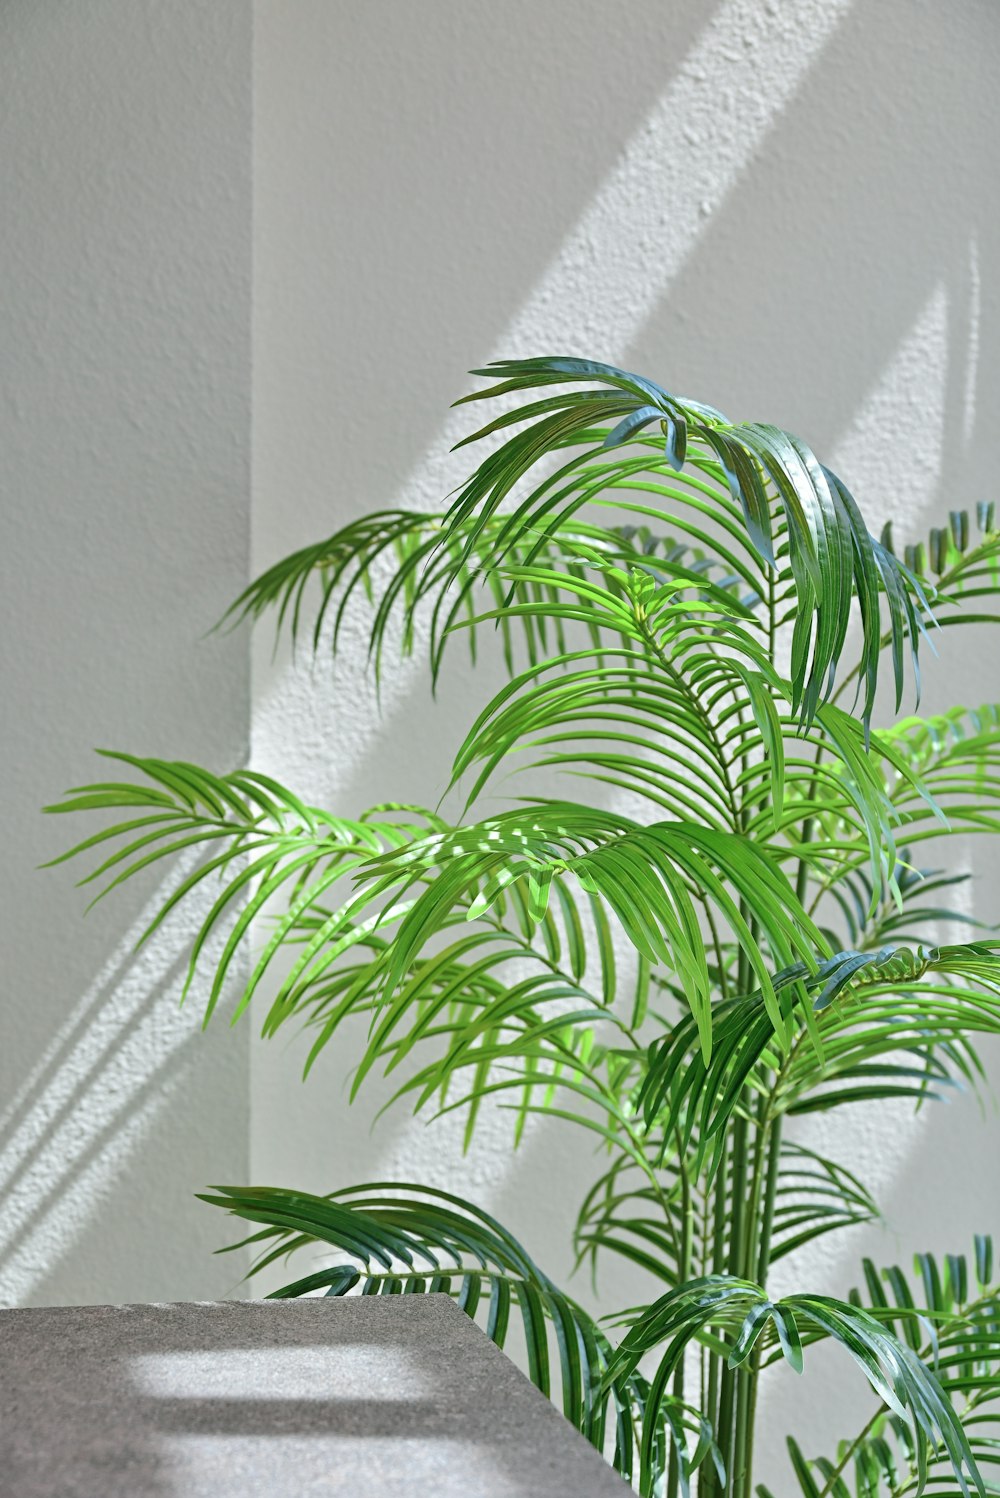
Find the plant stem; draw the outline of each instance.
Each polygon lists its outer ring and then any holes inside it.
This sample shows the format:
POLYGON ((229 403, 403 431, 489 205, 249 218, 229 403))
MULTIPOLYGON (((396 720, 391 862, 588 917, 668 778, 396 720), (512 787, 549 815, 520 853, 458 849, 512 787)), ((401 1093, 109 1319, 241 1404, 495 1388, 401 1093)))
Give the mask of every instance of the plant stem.
MULTIPOLYGON (((678 1130, 677 1140, 678 1158, 678 1171, 681 1183, 682 1232, 681 1253, 679 1268, 679 1279, 682 1284, 691 1277, 693 1240, 692 1202, 690 1180, 684 1160, 682 1141, 678 1130)), ((680 1466, 677 1446, 671 1443, 668 1467, 666 1498, 677 1498, 680 1480, 680 1466)), ((683 1401, 685 1392, 685 1360, 682 1354, 674 1376, 672 1393, 678 1401, 683 1401)))
MULTIPOLYGON (((748 1160, 748 1120, 744 1112, 735 1116, 733 1129, 732 1164, 730 1195, 731 1209, 729 1233, 729 1250, 726 1263, 726 1273, 739 1278, 744 1274, 744 1239, 747 1199, 746 1181, 748 1160)), ((721 1368, 718 1414, 716 1429, 717 1441, 727 1475, 727 1485, 731 1494, 735 1467, 738 1460, 737 1437, 737 1371, 725 1366, 721 1368)))
MULTIPOLYGON (((780 1122, 772 1123, 769 1118, 769 1095, 765 1092, 760 1098, 757 1111, 757 1136, 754 1148, 753 1171, 738 1271, 741 1276, 754 1279, 765 1289, 769 1257, 780 1149, 780 1122)), ((733 1498, 747 1498, 752 1490, 752 1467, 757 1383, 759 1376, 759 1362, 756 1355, 749 1366, 739 1371, 735 1376, 733 1449, 730 1481, 733 1498)))
POLYGON ((753 1394, 756 1383, 756 1376, 744 1367, 735 1371, 735 1416, 731 1484, 732 1498, 746 1498, 750 1492, 751 1474, 749 1465, 752 1446, 752 1418, 753 1394))
POLYGON ((862 1444, 880 1417, 885 1413, 884 1406, 880 1406, 875 1412, 858 1435, 846 1446, 838 1463, 832 1470, 826 1483, 819 1494, 819 1498, 827 1498, 832 1493, 838 1478, 843 1472, 854 1453, 862 1444))
POLYGON ((760 1234, 756 1278, 761 1287, 765 1289, 770 1265, 770 1252, 781 1149, 782 1120, 780 1114, 768 1125, 769 1139, 767 1149, 767 1170, 761 1214, 760 1234))
MULTIPOLYGON (((712 1258, 709 1272, 720 1276, 725 1270, 725 1240, 729 1153, 723 1150, 715 1180, 713 1210, 712 1258)), ((703 1411, 717 1435, 720 1428, 720 1379, 722 1364, 719 1353, 709 1352, 707 1388, 703 1411)), ((721 1491, 714 1465, 706 1464, 699 1472, 699 1498, 720 1498, 721 1491)))
MULTIPOLYGON (((758 1162, 766 1161, 761 1182, 760 1172, 755 1183, 754 1224, 757 1230, 753 1256, 747 1264, 754 1266, 757 1283, 765 1290, 770 1264, 770 1251, 781 1148, 781 1118, 767 1120, 768 1099, 763 1097, 760 1109, 760 1133, 758 1143, 758 1162)), ((741 1467, 734 1475, 734 1498, 748 1498, 752 1491, 753 1463, 762 1343, 758 1343, 743 1382, 737 1432, 737 1445, 741 1467)))
MULTIPOLYGON (((729 1188, 731 1207, 727 1272, 741 1278, 753 1278, 758 1266, 759 1247, 766 1237, 760 1225, 762 1193, 767 1179, 773 1217, 773 1183, 767 1119, 768 1097, 760 1099, 752 1172, 750 1165, 749 1137, 751 1118, 749 1111, 736 1111, 732 1136, 732 1173, 729 1188)), ((726 1471, 726 1486, 731 1498, 747 1498, 752 1480, 753 1417, 757 1372, 756 1364, 752 1371, 722 1367, 715 1430, 726 1471)), ((768 575, 768 632, 770 651, 773 658, 776 629, 774 576, 768 575)), ((744 993, 752 979, 746 952, 740 950, 736 992, 744 993)), ((718 1186, 717 1209, 721 1204, 724 1223, 725 1183, 723 1179, 718 1186)), ((740 827, 746 832, 746 805, 740 808, 740 827)), ((713 1474, 708 1485, 713 1494, 717 1485, 713 1474)), ((717 1212, 717 1245, 722 1234, 717 1212)), ((722 1360, 714 1358, 713 1372, 722 1360)), ((769 1243, 770 1220, 765 1234, 769 1243)), ((752 936, 757 934, 751 921, 752 936)))

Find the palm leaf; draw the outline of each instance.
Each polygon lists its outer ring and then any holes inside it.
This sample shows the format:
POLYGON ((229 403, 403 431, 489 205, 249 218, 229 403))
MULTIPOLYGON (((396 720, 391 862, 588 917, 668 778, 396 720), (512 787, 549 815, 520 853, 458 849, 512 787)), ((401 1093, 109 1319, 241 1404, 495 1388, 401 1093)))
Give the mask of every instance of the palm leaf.
MULTIPOLYGON (((971 1262, 963 1255, 947 1255, 942 1261, 929 1254, 917 1254, 911 1276, 895 1265, 879 1271, 870 1259, 863 1260, 864 1289, 851 1291, 850 1303, 867 1308, 884 1326, 891 1328, 926 1366, 932 1367, 941 1392, 957 1405, 976 1464, 995 1473, 1000 1460, 997 1424, 1000 1419, 1000 1291, 993 1279, 993 1244, 988 1235, 977 1237, 971 1262)), ((871 1498, 887 1498, 928 1488, 935 1493, 964 1492, 945 1444, 937 1441, 926 1451, 914 1443, 912 1430, 892 1409, 882 1406, 855 1439, 841 1443, 836 1464, 825 1459, 806 1460, 794 1442, 788 1443, 799 1485, 805 1495, 849 1495, 845 1474, 852 1470, 859 1493, 871 1498)), ((995 1476, 984 1481, 982 1490, 993 1494, 1000 1487, 995 1476)))
MULTIPOLYGON (((372 857, 445 824, 432 813, 417 807, 388 804, 359 819, 339 818, 304 804, 294 793, 270 778, 244 769, 221 777, 192 764, 100 751, 144 778, 131 782, 100 782, 77 787, 45 811, 57 814, 97 811, 128 814, 73 846, 50 864, 97 853, 101 860, 78 882, 99 885, 95 901, 148 869, 192 852, 202 858, 167 895, 136 945, 143 946, 174 909, 214 875, 222 886, 202 919, 193 944, 184 989, 187 994, 201 956, 213 932, 228 932, 221 957, 216 961, 207 1010, 210 1015, 222 994, 239 944, 248 940, 252 921, 273 900, 283 897, 288 906, 253 970, 237 1011, 245 1009, 283 944, 294 936, 304 915, 372 857)), ((341 920, 336 927, 344 951, 370 941, 370 930, 341 920)), ((272 1020, 282 1011, 283 991, 272 1010, 272 1020)))
MULTIPOLYGON (((933 598, 938 624, 968 622, 968 612, 964 608, 952 614, 949 607, 966 604, 970 598, 995 596, 1000 580, 1000 532, 996 525, 996 507, 994 501, 980 501, 972 514, 966 509, 951 510, 947 525, 931 528, 927 541, 907 544, 902 548, 906 566, 921 582, 928 595, 933 598)), ((885 528, 881 539, 887 550, 894 552, 893 528, 890 522, 885 528)), ((985 622, 980 615, 976 622, 985 622)))
POLYGON ((611 909, 641 956, 674 969, 696 1020, 702 1051, 711 1051, 711 982, 705 948, 690 890, 716 908, 741 945, 750 967, 760 979, 763 1001, 778 1034, 784 1034, 785 1022, 763 953, 765 947, 783 963, 798 956, 809 970, 825 941, 796 899, 790 885, 766 854, 745 839, 687 823, 657 823, 644 827, 628 819, 562 801, 509 812, 370 860, 365 877, 372 882, 363 899, 372 900, 391 893, 390 915, 420 886, 399 923, 385 975, 385 998, 391 998, 428 938, 462 899, 472 898, 468 918, 484 916, 501 896, 518 887, 532 891, 534 918, 545 908, 553 875, 570 876, 611 909), (754 935, 747 921, 754 921, 759 937, 754 935))
POLYGON ((915 863, 913 851, 904 846, 900 851, 897 878, 897 899, 881 899, 864 870, 852 870, 844 874, 828 892, 838 905, 853 949, 871 951, 890 944, 919 945, 928 925, 938 928, 956 923, 986 931, 994 929, 947 904, 935 903, 944 893, 968 884, 971 874, 921 867, 915 863))
POLYGON ((820 1237, 843 1228, 879 1220, 879 1210, 867 1189, 857 1177, 845 1167, 800 1144, 783 1141, 781 1151, 769 1262, 775 1262, 820 1237))
MULTIPOLYGON (((546 452, 578 445, 583 449, 542 480, 506 519, 495 540, 497 562, 531 529, 548 537, 585 502, 594 486, 592 459, 601 451, 635 441, 640 431, 655 424, 665 440, 665 462, 646 460, 652 471, 681 471, 687 461, 717 484, 716 507, 722 515, 733 505, 743 521, 752 551, 760 562, 775 566, 778 527, 771 511, 776 510, 787 542, 789 564, 798 599, 792 675, 794 704, 807 722, 830 691, 847 632, 852 595, 859 597, 864 637, 860 669, 866 683, 864 714, 868 720, 873 706, 880 650, 880 592, 887 603, 897 701, 902 695, 904 641, 916 652, 923 592, 910 571, 868 533, 847 487, 817 460, 805 444, 770 425, 729 423, 719 412, 700 403, 679 399, 650 381, 593 361, 553 357, 499 362, 472 373, 497 379, 498 384, 464 397, 464 401, 513 396, 544 386, 597 384, 598 390, 564 390, 562 395, 506 412, 465 440, 470 442, 489 436, 519 420, 531 423, 492 452, 462 489, 445 519, 446 535, 476 517, 466 554, 518 483, 546 452), (585 485, 572 482, 585 462, 590 464, 585 485)), ((618 475, 613 464, 605 472, 609 480, 618 475)))
MULTIPOLYGON (((304 1249, 334 1251, 334 1261, 270 1293, 272 1299, 319 1293, 340 1297, 353 1291, 380 1295, 446 1293, 471 1317, 480 1317, 487 1335, 502 1348, 516 1323, 521 1330, 530 1378, 548 1398, 560 1391, 563 1414, 599 1449, 604 1449, 607 1431, 613 1422, 615 1467, 630 1477, 642 1442, 648 1401, 646 1381, 638 1374, 612 1380, 605 1378, 613 1351, 598 1324, 552 1283, 513 1235, 488 1214, 454 1194, 416 1185, 375 1183, 342 1189, 324 1197, 272 1188, 214 1187, 200 1199, 264 1228, 229 1248, 252 1246, 258 1253, 251 1274, 304 1249)), ((661 1451, 675 1445, 688 1474, 714 1453, 711 1434, 698 1414, 678 1401, 668 1401, 650 1422, 649 1442, 661 1451)))
MULTIPOLYGON (((404 657, 412 654, 426 618, 432 675, 436 682, 448 641, 463 633, 475 662, 482 623, 480 602, 484 597, 492 602, 508 668, 514 670, 516 636, 503 605, 510 584, 490 567, 502 521, 498 520, 478 531, 470 554, 464 549, 472 523, 443 539, 444 514, 387 510, 353 521, 323 541, 285 557, 255 579, 231 605, 219 627, 258 622, 269 612, 274 613, 276 638, 286 630, 294 648, 302 636, 307 598, 311 600, 310 648, 317 651, 327 624, 333 652, 338 652, 352 608, 369 608, 369 654, 378 680, 387 646, 395 642, 404 657)), ((640 526, 604 527, 573 518, 556 534, 541 538, 530 532, 511 550, 515 561, 531 553, 538 565, 571 577, 581 576, 586 560, 600 557, 619 568, 669 566, 708 582, 734 596, 741 591, 752 601, 759 599, 759 580, 737 555, 699 535, 697 544, 640 526)), ((519 615, 518 631, 529 661, 547 656, 552 641, 565 649, 562 622, 554 613, 550 622, 545 605, 559 603, 556 591, 544 584, 514 588, 536 607, 519 615)))
POLYGON ((712 1013, 713 1051, 708 1059, 701 1052, 693 1019, 684 1019, 652 1046, 637 1100, 649 1130, 659 1132, 665 1153, 676 1129, 686 1141, 697 1133, 699 1162, 704 1165, 750 1086, 766 1098, 765 1119, 881 1096, 933 1097, 938 1087, 951 1085, 952 1070, 970 1081, 980 1068, 968 1037, 1000 1030, 1000 943, 989 941, 930 948, 885 947, 876 952, 843 951, 820 961, 812 974, 799 964, 774 975, 772 987, 778 997, 805 991, 811 1012, 808 1018, 799 1004, 796 1036, 784 1056, 761 992, 717 1002, 712 1013))
POLYGON ((974 1491, 984 1498, 986 1491, 971 1445, 945 1391, 932 1369, 862 1306, 823 1295, 796 1294, 772 1303, 758 1285, 728 1276, 709 1276, 671 1290, 637 1316, 607 1368, 606 1381, 630 1375, 642 1357, 666 1345, 651 1386, 650 1401, 666 1390, 689 1342, 705 1334, 709 1327, 728 1341, 730 1369, 739 1368, 770 1342, 796 1371, 801 1371, 803 1330, 835 1340, 858 1366, 877 1395, 907 1430, 922 1474, 930 1458, 941 1455, 964 1498, 974 1491))

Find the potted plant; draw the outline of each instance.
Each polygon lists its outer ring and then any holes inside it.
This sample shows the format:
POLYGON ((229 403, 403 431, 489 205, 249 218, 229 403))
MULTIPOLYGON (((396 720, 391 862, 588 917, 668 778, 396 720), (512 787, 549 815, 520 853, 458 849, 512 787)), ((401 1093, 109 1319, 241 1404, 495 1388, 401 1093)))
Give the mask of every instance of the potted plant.
POLYGON ((872 1198, 848 1167, 797 1144, 785 1123, 800 1113, 889 1097, 924 1103, 952 1082, 978 1084, 977 1036, 1000 1030, 1000 942, 929 943, 955 878, 923 871, 926 839, 998 827, 1000 721, 993 707, 873 726, 884 677, 898 709, 924 632, 983 617, 980 599, 997 593, 1000 543, 990 504, 959 514, 900 559, 888 534, 872 537, 848 488, 798 439, 772 426, 730 423, 720 412, 602 363, 541 357, 475 371, 494 380, 464 400, 498 400, 500 412, 467 439, 490 451, 443 513, 377 512, 268 570, 235 603, 230 617, 256 619, 269 610, 299 633, 307 588, 317 584, 314 642, 370 597, 373 668, 396 636, 406 652, 426 637, 433 678, 447 670, 454 644, 498 641, 510 678, 479 714, 453 759, 451 814, 388 803, 353 820, 307 804, 268 777, 119 754, 131 778, 78 788, 52 810, 115 814, 69 853, 97 858, 85 881, 104 889, 195 845, 203 855, 156 918, 213 876, 211 902, 190 957, 192 973, 211 934, 226 931, 208 1003, 214 1009, 253 922, 280 907, 234 1012, 263 1004, 265 1035, 303 1018, 314 1030, 309 1065, 355 1020, 356 1090, 373 1071, 396 1073, 399 1098, 421 1110, 466 1109, 470 1137, 485 1098, 512 1102, 515 1137, 538 1110, 590 1131, 604 1154, 573 1231, 580 1264, 618 1254, 650 1271, 661 1292, 649 1304, 598 1323, 548 1278, 514 1237, 477 1206, 443 1189, 365 1184, 318 1197, 279 1188, 216 1188, 204 1198, 254 1224, 259 1265, 306 1246, 327 1248, 326 1264, 279 1293, 451 1293, 501 1346, 512 1323, 523 1327, 531 1377, 644 1494, 742 1498, 751 1493, 757 1387, 776 1361, 801 1369, 812 1343, 832 1338, 859 1367, 873 1389, 873 1419, 826 1460, 789 1446, 796 1481, 805 1495, 986 1491, 979 1466, 995 1460, 989 1424, 1000 1373, 1000 1303, 988 1236, 942 1263, 923 1256, 914 1275, 862 1265, 861 1288, 845 1302, 814 1293, 769 1297, 771 1266, 815 1237, 876 1216, 872 1198), (565 799, 532 796, 491 814, 477 812, 483 792, 516 763, 569 774, 565 799))

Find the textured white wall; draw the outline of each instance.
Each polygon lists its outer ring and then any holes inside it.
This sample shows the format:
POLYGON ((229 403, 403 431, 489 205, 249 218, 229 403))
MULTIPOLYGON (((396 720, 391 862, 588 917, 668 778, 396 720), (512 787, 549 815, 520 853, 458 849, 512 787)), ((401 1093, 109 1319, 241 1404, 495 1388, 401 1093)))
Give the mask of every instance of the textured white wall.
MULTIPOLYGON (((995 75, 1000 58, 1000 11, 987 0, 940 6, 925 0, 642 1, 613 8, 603 0, 331 4, 329 0, 258 0, 256 10, 254 570, 369 508, 434 504, 464 471, 445 451, 462 424, 447 413, 471 366, 502 355, 572 351, 623 364, 737 415, 772 420, 799 432, 840 467, 873 518, 919 536, 943 509, 995 495, 992 415, 1000 395, 995 75)), ((498 1119, 463 1162, 456 1128, 414 1126, 392 1113, 369 1134, 378 1088, 347 1113, 343 1091, 351 1056, 329 1053, 301 1087, 302 1046, 294 1041, 253 1050, 253 1177, 323 1190, 367 1177, 421 1178, 462 1187, 498 1212, 557 1275, 567 1270, 567 1228, 593 1164, 588 1149, 557 1123, 534 1132, 516 1158, 498 1119)), ((254 759, 311 797, 350 813, 385 797, 435 802, 473 705, 485 701, 492 677, 457 671, 435 712, 420 668, 399 670, 378 715, 359 659, 293 667, 261 637, 254 658, 254 759)), ((887 1232, 835 1238, 796 1268, 801 1282, 842 1294, 857 1277, 857 1256, 966 1245, 974 1228, 995 1228, 1000 1174, 997 1123, 963 1100, 915 1119, 890 1109, 848 1120, 827 1142, 881 1192, 887 1232)), ((855 1383, 832 1404, 821 1358, 812 1357, 813 1378, 779 1383, 768 1407, 767 1475, 780 1471, 780 1440, 788 1427, 818 1451, 867 1408, 855 1383)), ((971 638, 950 638, 924 704, 1000 697, 995 643, 970 664, 971 638)), ((982 876, 974 898, 984 916, 1000 914, 997 862, 981 843, 964 851, 982 876)))
MULTIPOLYGON (((189 1195, 206 1178, 297 1183, 317 1189, 384 1174, 454 1183, 496 1209, 557 1275, 568 1270, 567 1228, 593 1164, 588 1149, 558 1125, 536 1129, 516 1158, 498 1119, 465 1161, 454 1128, 422 1129, 393 1114, 370 1133, 378 1087, 348 1114, 342 1092, 351 1057, 331 1052, 303 1087, 298 1041, 252 1047, 252 1119, 247 1119, 247 1028, 194 1038, 197 1009, 176 1015, 178 931, 136 966, 121 942, 156 889, 127 891, 83 923, 67 876, 34 874, 35 863, 65 846, 66 824, 43 824, 35 807, 87 773, 86 749, 108 743, 227 766, 244 757, 250 709, 245 639, 197 641, 246 578, 250 439, 250 250, 254 250, 253 570, 373 507, 435 503, 463 472, 445 450, 460 426, 446 411, 472 365, 503 354, 574 349, 645 371, 686 393, 797 429, 843 470, 871 514, 921 533, 943 507, 992 496, 991 418, 999 393, 994 103, 1000 20, 991 0, 938 7, 925 0, 640 1, 614 8, 596 0, 256 1, 254 227, 250 223, 250 4, 101 0, 75 6, 8 1, 0 20, 3 392, 4 497, 2 542, 4 815, 10 852, 3 869, 5 999, 0 1017, 0 1301, 201 1297, 231 1288, 233 1269, 207 1260, 222 1225, 189 1195)), ((349 812, 386 797, 435 801, 452 749, 495 677, 456 672, 435 711, 419 666, 399 670, 377 715, 359 654, 336 669, 275 662, 262 635, 253 652, 253 758, 313 798, 349 812)), ((797 1268, 802 1281, 843 1293, 860 1252, 952 1247, 994 1220, 1000 1173, 995 1121, 962 1102, 922 1116, 858 1114, 829 1141, 883 1194, 888 1233, 837 1239, 797 1268)), ((864 1401, 847 1391, 824 1426, 829 1387, 819 1377, 781 1384, 768 1408, 772 1455, 787 1423, 816 1445, 849 1426, 864 1401)), ((969 641, 951 636, 926 705, 1000 696, 993 647, 970 666, 969 641)), ((981 876, 976 907, 990 917, 1000 899, 996 862, 981 844, 964 852, 981 876)))
POLYGON ((230 766, 247 756, 249 658, 245 639, 199 641, 247 577, 249 523, 251 10, 240 0, 206 6, 193 0, 89 0, 85 5, 8 0, 0 12, 0 347, 0 446, 3 452, 0 515, 0 720, 4 854, 0 875, 3 991, 0 1003, 0 1303, 201 1298, 228 1292, 236 1277, 233 1264, 211 1259, 220 1224, 191 1194, 209 1179, 243 1179, 247 1172, 247 1035, 198 1035, 198 994, 183 1016, 177 1009, 184 930, 174 926, 135 963, 128 956, 157 881, 120 893, 83 920, 84 899, 67 870, 41 873, 35 867, 85 831, 38 813, 67 787, 107 772, 90 750, 100 744, 230 766))

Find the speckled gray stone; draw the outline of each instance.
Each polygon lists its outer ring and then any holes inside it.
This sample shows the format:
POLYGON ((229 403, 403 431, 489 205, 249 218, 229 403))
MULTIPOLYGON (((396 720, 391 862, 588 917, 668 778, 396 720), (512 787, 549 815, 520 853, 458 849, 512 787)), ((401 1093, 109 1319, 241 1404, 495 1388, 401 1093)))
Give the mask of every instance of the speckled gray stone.
POLYGON ((384 1498, 388 1493, 437 1498, 621 1498, 629 1490, 596 1453, 446 1295, 393 1299, 361 1298, 0 1310, 0 1486, 5 1498, 282 1498, 384 1498))

